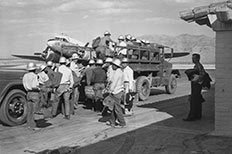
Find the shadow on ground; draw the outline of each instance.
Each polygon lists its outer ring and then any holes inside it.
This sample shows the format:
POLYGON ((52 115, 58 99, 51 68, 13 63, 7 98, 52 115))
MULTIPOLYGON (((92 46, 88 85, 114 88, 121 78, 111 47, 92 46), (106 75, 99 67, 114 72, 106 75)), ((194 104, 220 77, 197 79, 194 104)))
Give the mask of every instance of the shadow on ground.
POLYGON ((214 130, 214 88, 203 94, 206 101, 203 105, 203 117, 201 121, 185 122, 181 119, 188 115, 189 105, 187 96, 166 101, 150 104, 138 106, 144 108, 154 108, 158 109, 158 112, 165 112, 171 115, 173 117, 135 130, 103 141, 90 145, 83 147, 78 146, 74 147, 60 147, 59 149, 51 150, 47 150, 37 153, 40 154, 108 154, 154 154, 158 154, 162 153, 169 154, 210 153, 220 153, 227 154, 231 153, 232 149, 232 138, 209 136, 206 134, 214 130))

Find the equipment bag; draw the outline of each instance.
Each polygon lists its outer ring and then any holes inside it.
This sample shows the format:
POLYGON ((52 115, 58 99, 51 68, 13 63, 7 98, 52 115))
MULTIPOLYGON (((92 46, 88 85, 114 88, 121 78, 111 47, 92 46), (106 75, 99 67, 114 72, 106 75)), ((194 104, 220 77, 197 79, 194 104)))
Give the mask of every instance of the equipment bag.
POLYGON ((73 71, 72 72, 74 84, 73 86, 74 88, 78 86, 79 84, 80 86, 81 77, 78 77, 76 73, 73 71))
POLYGON ((56 71, 54 71, 54 77, 53 86, 54 88, 58 88, 60 84, 62 77, 63 74, 59 72, 58 68, 59 69, 58 67, 56 71))

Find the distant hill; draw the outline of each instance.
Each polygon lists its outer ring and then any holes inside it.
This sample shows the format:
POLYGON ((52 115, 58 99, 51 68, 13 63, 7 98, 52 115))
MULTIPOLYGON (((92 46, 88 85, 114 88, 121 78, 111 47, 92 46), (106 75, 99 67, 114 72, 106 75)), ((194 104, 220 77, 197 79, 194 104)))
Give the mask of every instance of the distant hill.
POLYGON ((175 49, 173 50, 177 52, 180 51, 186 51, 190 52, 190 55, 183 57, 177 58, 173 58, 171 61, 174 63, 191 63, 191 53, 196 52, 201 54, 201 62, 207 64, 215 64, 215 38, 210 37, 203 35, 194 35, 186 34, 182 34, 177 36, 159 35, 144 35, 138 38, 148 40, 151 42, 155 42, 160 44, 169 46, 175 49))

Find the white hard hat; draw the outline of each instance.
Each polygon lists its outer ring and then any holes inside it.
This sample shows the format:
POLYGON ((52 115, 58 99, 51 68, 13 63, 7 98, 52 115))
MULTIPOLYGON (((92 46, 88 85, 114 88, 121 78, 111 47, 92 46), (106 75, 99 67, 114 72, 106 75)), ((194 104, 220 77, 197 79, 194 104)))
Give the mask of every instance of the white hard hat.
POLYGON ((31 62, 27 64, 27 69, 28 71, 33 70, 35 70, 36 69, 36 65, 32 62, 31 62))
POLYGON ((129 59, 127 58, 123 58, 122 61, 122 63, 128 63, 129 61, 129 59))
POLYGON ((101 59, 97 59, 96 64, 102 65, 103 64, 103 60, 101 59))
POLYGON ((66 63, 66 58, 64 57, 60 57, 59 63, 66 63))
POLYGON ((136 43, 141 43, 141 40, 138 40, 137 38, 136 43))
POLYGON ((124 40, 124 38, 121 34, 118 38, 118 40, 124 40))
POLYGON ((126 39, 130 40, 131 39, 131 35, 129 33, 127 36, 126 34, 126 39))
POLYGON ((90 59, 89 62, 89 64, 95 64, 95 61, 92 59, 90 59))
POLYGON ((117 67, 121 67, 121 60, 119 59, 114 59, 112 63, 113 64, 117 66, 117 67))
POLYGON ((106 35, 111 35, 110 32, 107 31, 103 34, 106 35))
POLYGON ((48 61, 47 64, 47 66, 51 66, 49 67, 53 66, 53 62, 52 61, 48 61))
POLYGON ((113 59, 109 57, 107 57, 105 61, 105 63, 112 63, 113 59))
POLYGON ((77 53, 73 53, 71 58, 69 59, 73 60, 76 59, 80 59, 79 55, 77 53))
POLYGON ((136 41, 136 39, 133 35, 131 38, 132 41, 136 41))
POLYGON ((145 42, 146 44, 150 44, 150 43, 147 39, 145 42))
POLYGON ((46 67, 46 65, 45 64, 41 64, 40 66, 40 70, 43 71, 46 67))

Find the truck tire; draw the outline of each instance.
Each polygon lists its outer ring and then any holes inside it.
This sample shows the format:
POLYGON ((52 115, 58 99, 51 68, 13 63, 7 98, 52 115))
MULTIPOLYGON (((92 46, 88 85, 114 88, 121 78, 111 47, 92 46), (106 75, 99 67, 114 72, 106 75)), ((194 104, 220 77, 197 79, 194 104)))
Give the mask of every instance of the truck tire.
POLYGON ((150 94, 151 89, 150 88, 150 84, 147 78, 148 77, 142 76, 140 76, 136 81, 136 90, 138 94, 139 99, 143 101, 148 99, 148 98, 150 94))
POLYGON ((175 75, 171 74, 170 78, 169 79, 168 85, 165 85, 165 89, 168 94, 172 94, 176 91, 177 85, 177 81, 175 75))
POLYGON ((3 123, 7 125, 12 126, 20 125, 26 122, 27 114, 27 108, 26 99, 26 95, 24 91, 17 89, 13 89, 15 90, 11 90, 5 97, 1 105, 0 110, 0 119, 3 123))

